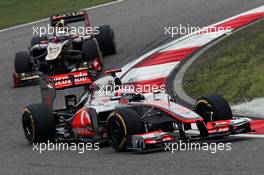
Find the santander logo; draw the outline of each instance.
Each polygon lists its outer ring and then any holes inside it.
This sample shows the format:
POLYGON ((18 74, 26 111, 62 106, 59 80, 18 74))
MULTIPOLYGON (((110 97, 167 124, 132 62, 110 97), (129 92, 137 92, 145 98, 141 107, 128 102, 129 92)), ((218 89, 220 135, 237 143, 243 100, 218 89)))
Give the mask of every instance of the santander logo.
POLYGON ((75 72, 67 74, 63 74, 51 76, 49 78, 53 79, 54 83, 56 89, 70 86, 75 85, 79 85, 87 83, 91 83, 92 82, 88 76, 88 75, 87 71, 83 71, 79 72, 75 72))
POLYGON ((74 80, 74 82, 78 82, 85 81, 87 76, 89 75, 86 73, 78 72, 78 74, 71 74, 55 77, 54 76, 55 86, 58 85, 71 84, 72 82, 71 78, 70 77, 70 76, 74 76, 72 77, 74 80))

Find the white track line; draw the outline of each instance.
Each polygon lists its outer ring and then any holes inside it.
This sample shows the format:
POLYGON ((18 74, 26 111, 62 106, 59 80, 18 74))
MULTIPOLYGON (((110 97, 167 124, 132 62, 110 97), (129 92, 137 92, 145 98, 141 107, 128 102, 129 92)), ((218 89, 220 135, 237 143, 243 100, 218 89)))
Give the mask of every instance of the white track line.
POLYGON ((238 135, 232 135, 232 137, 241 137, 254 138, 264 138, 264 134, 240 134, 238 135))
POLYGON ((84 10, 89 10, 103 7, 111 5, 125 1, 123 0, 117 0, 112 2, 111 2, 99 5, 90 7, 83 9, 84 10))
POLYGON ((164 52, 176 50, 181 49, 195 47, 202 47, 210 42, 215 39, 225 34, 226 32, 224 31, 220 31, 222 32, 214 32, 210 33, 198 34, 193 35, 188 38, 177 43, 165 49, 160 51, 160 52, 164 52))
MULTIPOLYGON (((49 18, 44 18, 46 19, 43 19, 27 23, 23 24, 8 28, 0 30, 0 33, 3 32, 11 30, 20 28, 28 26, 34 24, 42 22, 49 20, 49 18)), ((99 8, 106 6, 112 5, 123 1, 125 0, 119 0, 115 1, 99 5, 83 9, 83 10, 87 11, 88 10, 99 8)))

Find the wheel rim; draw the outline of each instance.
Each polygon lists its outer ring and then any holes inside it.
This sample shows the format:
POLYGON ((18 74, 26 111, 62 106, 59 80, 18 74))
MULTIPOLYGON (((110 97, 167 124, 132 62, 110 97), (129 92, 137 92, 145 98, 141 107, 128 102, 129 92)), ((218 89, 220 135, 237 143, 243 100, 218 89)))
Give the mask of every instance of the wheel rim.
POLYGON ((110 137, 109 137, 112 143, 117 144, 115 143, 119 143, 122 139, 124 134, 123 133, 123 129, 119 122, 116 120, 112 120, 110 130, 110 137))
POLYGON ((29 113, 25 112, 23 115, 22 121, 23 127, 24 132, 27 139, 31 142, 32 142, 34 135, 34 129, 31 116, 29 113))
POLYGON ((197 105, 196 108, 196 113, 200 115, 204 120, 205 122, 209 122, 209 121, 213 120, 215 114, 213 108, 204 103, 201 103, 197 105), (213 113, 212 120, 211 117, 211 113, 213 113))

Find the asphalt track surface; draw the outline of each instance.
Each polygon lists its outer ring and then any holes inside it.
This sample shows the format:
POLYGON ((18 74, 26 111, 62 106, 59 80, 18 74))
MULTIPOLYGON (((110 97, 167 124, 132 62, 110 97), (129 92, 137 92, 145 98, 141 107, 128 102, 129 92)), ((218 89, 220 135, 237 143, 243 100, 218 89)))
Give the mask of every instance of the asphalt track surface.
MULTIPOLYGON (((220 140, 227 142, 232 141, 232 150, 228 152, 224 151, 213 154, 207 151, 179 151, 173 154, 169 152, 159 152, 144 154, 136 154, 128 152, 124 153, 117 153, 110 147, 104 147, 97 151, 86 151, 83 155, 73 151, 47 151, 41 154, 35 151, 32 151, 32 147, 27 143, 22 132, 21 119, 21 110, 26 105, 40 101, 39 88, 35 86, 12 89, 11 82, 11 74, 13 70, 13 61, 15 52, 25 50, 32 36, 32 25, 20 28, 0 33, 0 57, 1 61, 0 68, 0 132, 1 136, 0 149, 0 174, 262 174, 264 158, 263 148, 264 140, 260 139, 231 137, 220 140)), ((91 10, 89 12, 93 24, 110 24, 114 27, 117 39, 118 47, 118 54, 114 56, 106 57, 105 62, 106 68, 120 67, 133 60, 147 51, 171 40, 169 36, 164 36, 164 27, 182 24, 185 25, 189 24, 193 26, 206 26, 248 10, 255 8, 264 4, 264 1, 256 0, 220 0, 216 1, 206 0, 125 0, 124 2, 104 7, 91 10)), ((41 26, 47 23, 43 22, 33 26, 41 26)))

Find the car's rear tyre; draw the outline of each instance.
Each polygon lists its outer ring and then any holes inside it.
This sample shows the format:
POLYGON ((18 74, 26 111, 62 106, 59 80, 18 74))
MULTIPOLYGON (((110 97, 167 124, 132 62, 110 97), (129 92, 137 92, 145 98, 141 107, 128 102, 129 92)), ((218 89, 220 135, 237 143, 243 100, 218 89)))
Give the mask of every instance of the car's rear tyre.
POLYGON ((115 150, 119 152, 121 151, 125 151, 128 145, 128 137, 132 135, 145 133, 145 131, 143 123, 141 120, 141 116, 134 110, 130 108, 123 108, 112 112, 109 116, 106 123, 107 135, 109 144, 112 145, 115 150))
POLYGON ((53 116, 52 111, 48 105, 46 104, 41 103, 37 104, 31 105, 25 108, 22 117, 22 122, 24 133, 26 138, 29 142, 30 144, 34 143, 47 142, 48 140, 52 141, 54 140, 55 132, 55 121, 53 116))
POLYGON ((15 55, 15 62, 14 60, 15 72, 18 73, 25 73, 31 71, 30 55, 26 52, 17 52, 15 55))
POLYGON ((99 26, 99 34, 94 37, 97 39, 100 49, 103 53, 103 55, 108 55, 115 54, 116 52, 116 46, 115 35, 113 29, 108 25, 102 25, 104 26, 99 26))
POLYGON ((216 95, 207 95, 209 96, 204 96, 198 99, 195 105, 195 109, 196 113, 200 115, 204 120, 205 122, 214 121, 225 120, 232 119, 233 116, 231 108, 229 104, 222 96, 216 95))
POLYGON ((80 50, 81 52, 82 48, 83 40, 80 38, 75 38, 77 39, 73 39, 72 44, 73 49, 76 50, 80 50))
POLYGON ((83 43, 82 47, 83 55, 85 61, 91 61, 97 58, 100 58, 101 60, 101 55, 99 47, 97 41, 93 39, 89 39, 91 40, 87 40, 83 43))

